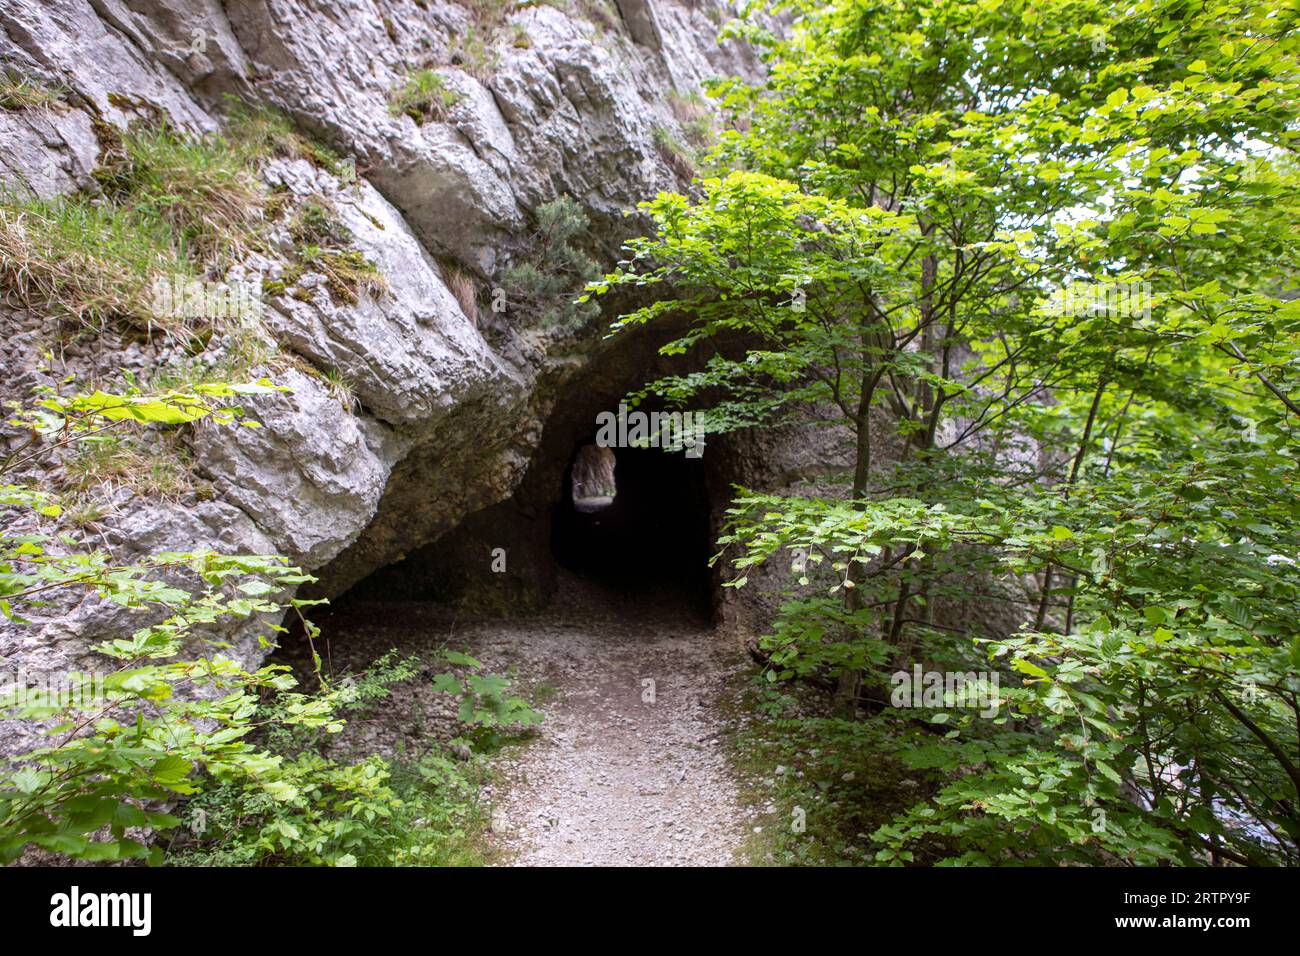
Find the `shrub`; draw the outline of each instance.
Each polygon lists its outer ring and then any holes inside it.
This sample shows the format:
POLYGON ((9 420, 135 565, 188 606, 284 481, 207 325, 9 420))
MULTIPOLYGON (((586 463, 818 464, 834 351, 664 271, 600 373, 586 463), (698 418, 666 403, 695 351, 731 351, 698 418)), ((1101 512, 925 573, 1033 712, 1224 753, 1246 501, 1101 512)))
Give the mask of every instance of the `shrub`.
MULTIPOLYGON (((170 857, 171 863, 200 865, 351 865, 383 866, 478 865, 484 861, 479 839, 487 819, 478 792, 485 773, 481 762, 450 760, 440 745, 421 755, 389 761, 372 754, 351 762, 321 756, 328 729, 288 723, 273 709, 267 713, 266 746, 280 759, 280 773, 290 789, 273 793, 242 780, 223 784, 190 801, 183 812, 191 834, 170 857)), ((440 659, 459 670, 434 676, 433 687, 460 698, 460 718, 482 750, 499 743, 504 735, 535 724, 541 716, 520 699, 505 696, 509 680, 480 672, 482 664, 467 655, 447 651, 440 659)), ((420 669, 417 658, 398 659, 391 650, 362 673, 344 680, 332 706, 336 713, 359 719, 391 696, 391 686, 412 679, 420 669)))
POLYGON ((407 115, 420 125, 426 122, 442 122, 446 120, 451 108, 461 100, 460 94, 448 88, 444 77, 432 69, 422 69, 410 74, 402 86, 390 96, 390 111, 394 116, 407 115))
POLYGON ((544 327, 574 330, 580 328, 600 311, 597 305, 588 301, 577 302, 578 293, 600 272, 594 262, 576 243, 589 227, 589 220, 579 204, 569 197, 562 197, 538 208, 538 225, 529 244, 532 254, 530 260, 512 267, 506 273, 504 283, 510 300, 520 302, 529 313, 540 316, 544 327))
MULTIPOLYGON (((277 556, 158 553, 124 566, 105 552, 80 550, 69 541, 41 533, 17 535, 0 532, 0 613, 21 626, 27 610, 61 594, 89 593, 142 613, 141 627, 96 646, 106 673, 65 675, 48 687, 15 686, 0 693, 0 719, 24 721, 43 729, 48 742, 10 757, 0 764, 0 863, 15 860, 31 846, 69 858, 98 861, 162 855, 146 845, 149 834, 171 829, 180 821, 160 808, 179 795, 195 794, 213 780, 244 780, 275 794, 287 786, 278 760, 253 746, 246 739, 255 726, 259 694, 274 695, 280 722, 334 728, 332 691, 311 699, 291 692, 293 682, 280 665, 245 671, 202 634, 213 623, 276 614, 303 603, 276 599, 308 578, 277 556)), ((227 426, 240 421, 240 409, 225 404, 233 396, 275 391, 268 382, 246 385, 210 384, 190 393, 97 392, 64 399, 50 393, 14 419, 47 444, 67 446, 138 423, 166 426, 205 421, 227 426)), ((0 485, 0 505, 39 519, 59 518, 62 509, 49 495, 20 485, 0 485)), ((41 453, 40 447, 10 455, 0 472, 17 469, 41 453)))

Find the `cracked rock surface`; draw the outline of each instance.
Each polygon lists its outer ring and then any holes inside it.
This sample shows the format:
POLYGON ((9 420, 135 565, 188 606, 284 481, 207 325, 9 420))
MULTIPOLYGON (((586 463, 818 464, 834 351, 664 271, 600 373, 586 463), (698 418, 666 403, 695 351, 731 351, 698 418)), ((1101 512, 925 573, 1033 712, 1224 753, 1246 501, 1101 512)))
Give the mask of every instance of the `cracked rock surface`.
MULTIPOLYGON (((486 41, 482 64, 465 63, 462 46, 476 27, 469 7, 435 0, 0 0, 0 67, 62 93, 54 107, 0 111, 0 186, 47 196, 100 190, 93 173, 106 161, 103 131, 162 121, 190 134, 217 132, 232 99, 281 111, 297 131, 352 163, 359 177, 345 179, 299 160, 270 162, 262 175, 293 204, 315 194, 337 205, 353 246, 378 266, 390 291, 381 299, 339 304, 309 271, 295 295, 272 294, 262 332, 299 371, 252 369, 284 379, 294 392, 246 403, 262 430, 188 436, 203 494, 164 500, 122 492, 93 533, 126 561, 149 549, 278 552, 321 576, 320 592, 334 596, 375 570, 443 537, 469 515, 508 498, 519 485, 555 405, 602 359, 601 322, 572 334, 548 336, 522 307, 493 318, 492 329, 448 287, 454 273, 484 302, 509 268, 528 255, 539 206, 565 195, 580 206, 592 225, 585 244, 604 266, 641 223, 623 214, 659 190, 685 187, 656 144, 656 133, 681 130, 672 104, 699 95, 704 79, 757 72, 757 60, 743 43, 716 40, 718 26, 734 13, 723 0, 601 0, 520 7, 486 41), (433 69, 459 98, 442 121, 419 123, 390 109, 390 98, 414 70, 433 69), (325 375, 348 383, 343 401, 330 392, 325 375)), ((4 303, 0 310, 0 399, 27 400, 34 388, 66 380, 117 385, 124 371, 142 378, 182 360, 218 365, 230 344, 217 335, 202 354, 182 355, 162 342, 86 341, 59 346, 57 320, 4 303)), ((0 623, 0 669, 45 672, 85 666, 91 646, 125 626, 118 609, 88 600, 49 606, 30 629, 0 623)), ((239 264, 232 272, 281 276, 290 252, 275 235, 267 259, 239 264)), ((228 636, 246 664, 261 659, 258 622, 228 636)))

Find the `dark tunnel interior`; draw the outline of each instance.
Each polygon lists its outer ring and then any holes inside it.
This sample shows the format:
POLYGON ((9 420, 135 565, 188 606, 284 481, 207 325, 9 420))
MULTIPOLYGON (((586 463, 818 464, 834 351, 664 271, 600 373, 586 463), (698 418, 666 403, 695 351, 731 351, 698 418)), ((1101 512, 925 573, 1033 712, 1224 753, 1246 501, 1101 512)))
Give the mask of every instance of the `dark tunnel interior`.
POLYGON ((541 610, 554 597, 557 574, 563 571, 596 582, 614 599, 647 599, 707 616, 713 611, 712 573, 710 567, 710 502, 703 459, 654 447, 596 449, 594 432, 576 440, 567 458, 557 456, 546 481, 531 483, 513 497, 467 517, 461 525, 437 541, 413 550, 404 559, 373 572, 334 602, 385 600, 428 601, 492 615, 541 610), (612 460, 612 474, 575 495, 574 469, 585 449, 612 460), (506 556, 501 574, 493 555, 506 556))
POLYGON ((566 471, 552 513, 551 550, 559 566, 630 593, 659 593, 705 610, 710 602, 709 541, 709 505, 703 461, 680 452, 652 448, 614 448, 613 497, 585 498, 574 494, 574 467, 584 446, 591 447, 592 435, 576 444, 570 466, 566 471))

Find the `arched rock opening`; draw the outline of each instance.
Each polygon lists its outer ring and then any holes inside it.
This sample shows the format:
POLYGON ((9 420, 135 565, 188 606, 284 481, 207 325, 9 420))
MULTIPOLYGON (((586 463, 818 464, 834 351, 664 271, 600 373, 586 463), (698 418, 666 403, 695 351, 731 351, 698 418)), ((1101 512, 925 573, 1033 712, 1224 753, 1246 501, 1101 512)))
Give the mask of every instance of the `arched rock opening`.
POLYGON ((366 535, 320 572, 325 586, 318 592, 335 600, 426 600, 458 605, 478 614, 505 614, 538 610, 549 602, 562 569, 592 578, 626 595, 654 592, 707 612, 714 605, 718 589, 707 563, 719 516, 726 505, 736 470, 728 465, 728 440, 707 438, 703 456, 690 457, 682 450, 622 447, 601 450, 613 457, 615 493, 605 509, 583 513, 574 502, 573 471, 583 448, 596 444, 599 414, 617 411, 627 392, 649 379, 701 364, 699 357, 669 362, 657 353, 664 334, 642 329, 614 338, 559 385, 521 476, 496 503, 470 511, 442 530, 410 526, 409 537, 394 556, 391 541, 404 533, 401 504, 419 497, 422 480, 433 493, 467 498, 467 486, 476 480, 468 471, 448 487, 447 473, 459 466, 443 457, 417 457, 395 470, 388 508, 376 521, 390 557, 375 561, 375 545, 366 535))

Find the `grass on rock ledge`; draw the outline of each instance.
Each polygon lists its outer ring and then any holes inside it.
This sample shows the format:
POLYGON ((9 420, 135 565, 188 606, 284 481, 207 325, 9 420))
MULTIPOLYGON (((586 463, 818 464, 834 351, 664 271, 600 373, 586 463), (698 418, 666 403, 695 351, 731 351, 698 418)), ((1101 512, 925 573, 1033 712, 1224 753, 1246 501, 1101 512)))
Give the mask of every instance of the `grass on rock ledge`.
POLYGON ((51 107, 62 101, 61 90, 51 88, 12 69, 0 72, 0 109, 18 111, 51 107))
MULTIPOLYGON (((230 267, 254 252, 271 254, 266 226, 283 211, 283 197, 270 191, 260 176, 261 166, 272 157, 303 158, 349 182, 356 175, 350 164, 295 131, 287 119, 276 112, 237 106, 232 110, 228 134, 189 135, 165 125, 139 125, 124 133, 98 122, 102 159, 94 174, 103 195, 77 194, 48 199, 11 192, 0 196, 0 292, 9 304, 52 316, 66 325, 94 332, 124 326, 150 336, 161 333, 201 347, 222 321, 157 315, 150 298, 154 280, 222 279, 230 267)), ((336 236, 330 246, 310 242, 299 266, 318 270, 338 297, 352 305, 360 292, 381 294, 385 287, 375 265, 345 246, 345 236, 336 236)))
MULTIPOLYGON (((195 315, 192 309, 162 310, 155 300, 156 283, 222 282, 232 267, 254 253, 280 259, 269 232, 271 223, 284 218, 291 242, 284 279, 277 285, 264 282, 260 294, 307 294, 306 288, 289 289, 307 274, 320 275, 335 302, 354 306, 362 295, 382 296, 388 288, 376 265, 350 246, 352 238, 331 201, 311 195, 291 205, 289 192, 268 187, 260 172, 270 158, 303 159, 347 182, 355 181, 355 168, 301 134, 278 112, 235 104, 231 110, 226 134, 189 135, 165 124, 138 124, 123 132, 97 120, 101 155, 93 176, 100 190, 47 198, 11 191, 0 193, 0 298, 9 306, 50 318, 49 336, 61 343, 116 333, 124 339, 170 339, 168 362, 136 373, 150 387, 188 388, 211 381, 242 381, 260 367, 274 368, 281 363, 276 342, 253 313, 241 307, 195 315)), ((173 428, 154 435, 165 443, 164 466, 131 438, 115 443, 89 442, 66 464, 58 485, 77 502, 82 525, 95 522, 123 486, 153 497, 174 498, 194 489, 182 444, 173 428)), ((6 102, 34 103, 36 86, 6 73, 0 91, 6 102)))
POLYGON ((461 99, 461 95, 447 86, 446 78, 432 69, 422 69, 409 74, 402 86, 391 93, 389 109, 394 116, 408 115, 418 126, 428 122, 445 122, 450 111, 461 99))

